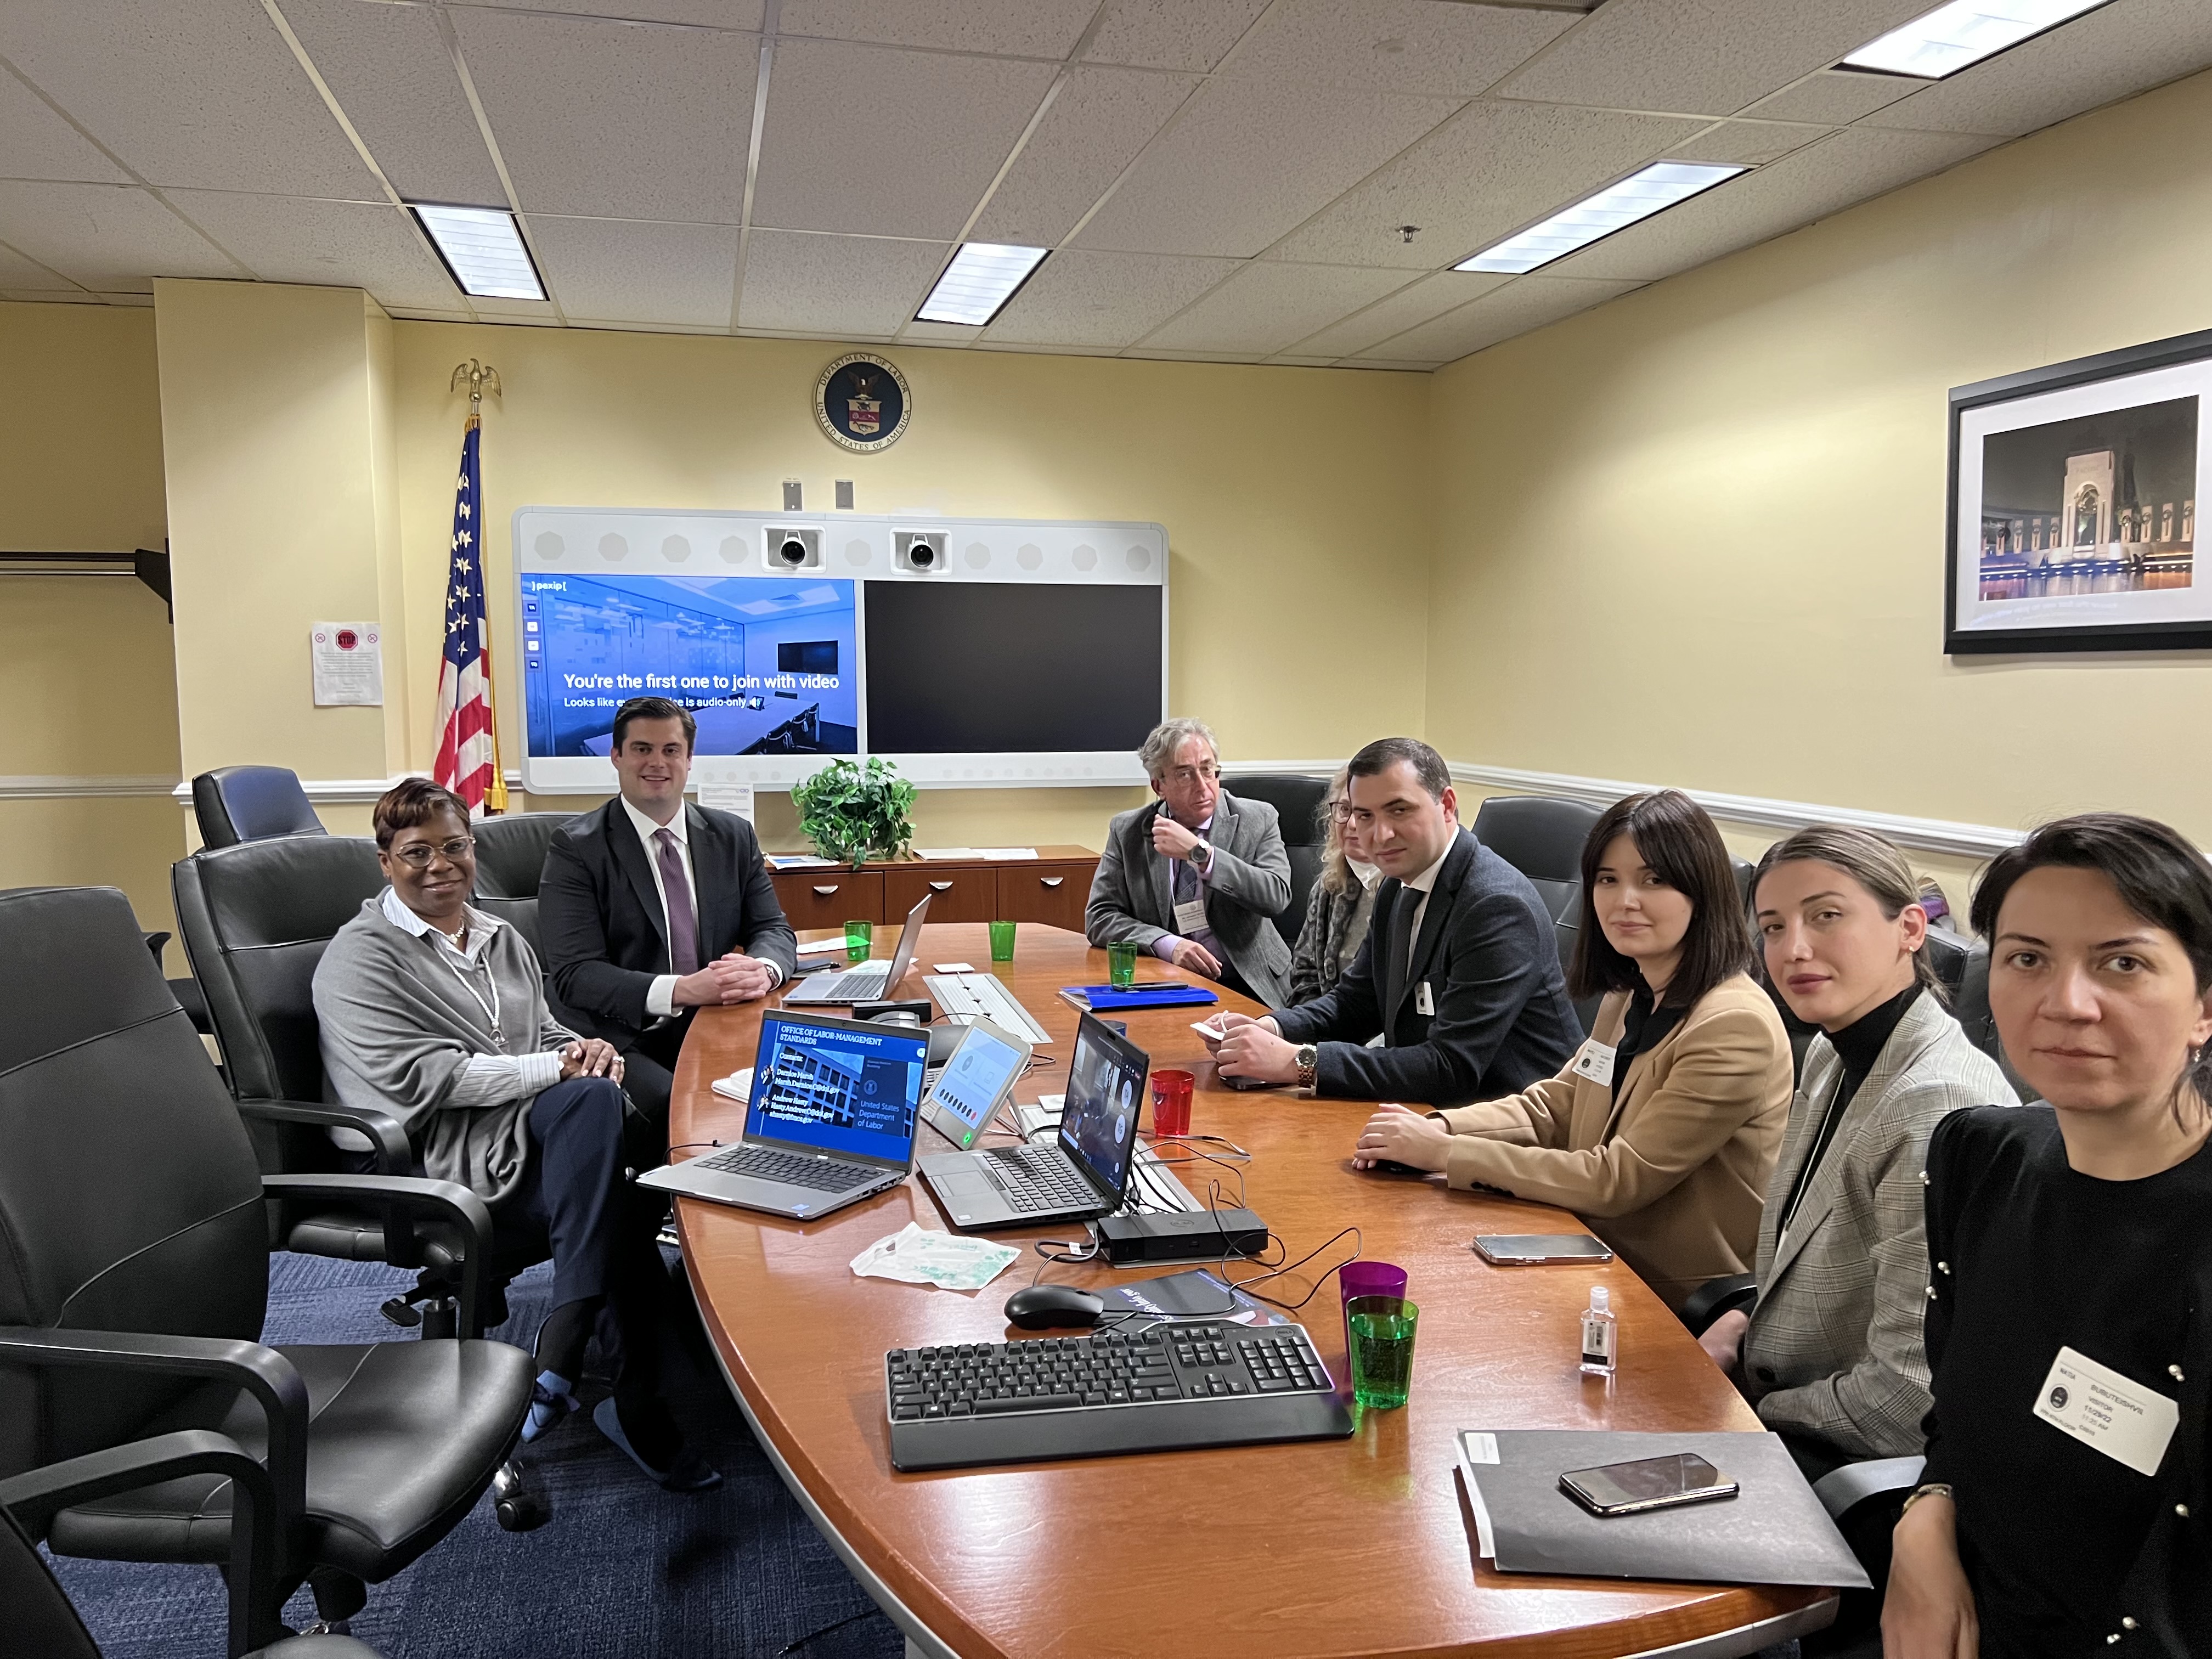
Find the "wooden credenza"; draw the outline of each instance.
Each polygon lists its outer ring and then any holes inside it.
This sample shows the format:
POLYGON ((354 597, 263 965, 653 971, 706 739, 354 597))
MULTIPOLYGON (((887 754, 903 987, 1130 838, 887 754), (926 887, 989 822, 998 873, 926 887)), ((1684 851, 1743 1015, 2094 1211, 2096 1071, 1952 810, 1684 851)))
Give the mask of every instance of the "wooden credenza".
POLYGON ((771 877, 786 915, 796 930, 835 929, 848 920, 864 919, 880 923, 900 922, 925 893, 933 895, 930 922, 974 922, 1000 920, 1043 923, 1079 933, 1098 855, 1077 845, 1040 846, 1037 859, 969 861, 909 860, 869 861, 856 872, 847 866, 775 871, 771 877))

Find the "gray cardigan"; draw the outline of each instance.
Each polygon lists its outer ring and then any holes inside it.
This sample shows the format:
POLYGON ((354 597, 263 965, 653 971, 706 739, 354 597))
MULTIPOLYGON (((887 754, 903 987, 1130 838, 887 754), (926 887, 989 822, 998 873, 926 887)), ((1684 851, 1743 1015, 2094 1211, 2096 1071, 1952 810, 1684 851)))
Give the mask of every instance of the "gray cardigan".
POLYGON ((412 936, 384 915, 380 894, 333 936, 315 973, 313 989, 326 1091, 343 1104, 380 1109, 398 1117, 420 1154, 425 1175, 465 1184, 492 1205, 510 1197, 520 1181, 530 1149, 526 1119, 533 1095, 471 1109, 446 1104, 471 1055, 524 1055, 562 1047, 576 1039, 548 1012, 538 960, 518 929, 502 924, 490 929, 481 954, 497 988, 504 1043, 495 1043, 483 1007, 436 953, 446 948, 434 937, 412 936))

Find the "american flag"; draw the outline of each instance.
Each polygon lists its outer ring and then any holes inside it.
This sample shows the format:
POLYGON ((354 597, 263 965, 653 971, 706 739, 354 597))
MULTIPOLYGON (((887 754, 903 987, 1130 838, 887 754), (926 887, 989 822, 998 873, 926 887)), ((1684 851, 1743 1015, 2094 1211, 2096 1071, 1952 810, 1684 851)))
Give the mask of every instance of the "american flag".
POLYGON ((469 804, 473 817, 506 811, 507 796, 499 759, 492 695, 492 670, 485 611, 485 586, 481 541, 480 420, 471 413, 465 428, 455 501, 443 649, 438 693, 439 745, 433 775, 435 781, 452 789, 469 804))

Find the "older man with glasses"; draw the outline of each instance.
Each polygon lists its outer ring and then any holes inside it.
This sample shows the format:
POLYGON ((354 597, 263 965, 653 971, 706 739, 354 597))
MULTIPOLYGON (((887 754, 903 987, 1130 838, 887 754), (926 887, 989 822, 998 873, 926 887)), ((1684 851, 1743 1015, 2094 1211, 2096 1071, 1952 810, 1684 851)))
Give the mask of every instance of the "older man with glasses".
POLYGON ((1288 1000, 1291 952, 1270 920, 1289 907, 1291 868, 1274 807, 1266 803, 1236 799, 1221 787, 1218 743, 1203 721, 1180 717, 1163 722, 1149 736, 1138 753, 1157 799, 1112 819, 1086 908, 1085 933, 1093 945, 1132 942, 1169 961, 1277 1008, 1288 1000))

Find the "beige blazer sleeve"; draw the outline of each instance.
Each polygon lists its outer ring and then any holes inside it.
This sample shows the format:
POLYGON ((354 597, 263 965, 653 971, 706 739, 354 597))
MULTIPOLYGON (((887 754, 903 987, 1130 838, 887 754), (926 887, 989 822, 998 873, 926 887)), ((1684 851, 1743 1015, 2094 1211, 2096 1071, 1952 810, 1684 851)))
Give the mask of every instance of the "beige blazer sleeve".
MULTIPOLYGON (((1522 1093, 1463 1106, 1431 1111, 1428 1115, 1443 1122, 1455 1137, 1478 1137, 1516 1146, 1562 1149, 1570 1146, 1578 1079, 1573 1069, 1579 1048, 1557 1075, 1537 1082, 1522 1093)), ((1593 1040, 1607 1046, 1618 1042, 1627 1002, 1626 994, 1614 993, 1605 998, 1593 1028, 1593 1040)), ((1462 1143, 1455 1139, 1446 1172, 1450 1185, 1462 1188, 1479 1182, 1482 1177, 1462 1177, 1455 1160, 1462 1143)))
MULTIPOLYGON (((1774 1050, 1771 1018, 1753 1008, 1709 994, 1658 1049, 1638 1058, 1638 1070, 1665 1057, 1668 1063, 1654 1086, 1638 1088, 1629 1079, 1619 1121, 1609 1136, 1585 1109, 1583 1133, 1559 1145, 1513 1145, 1479 1133, 1453 1144, 1447 1171, 1451 1186, 1486 1185, 1598 1219, 1628 1215, 1664 1196, 1717 1153, 1754 1117, 1767 1111, 1774 1050)), ((1562 1073, 1590 1091, 1600 1087, 1562 1073)))

